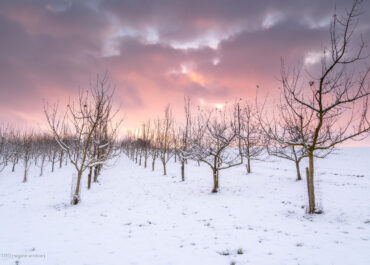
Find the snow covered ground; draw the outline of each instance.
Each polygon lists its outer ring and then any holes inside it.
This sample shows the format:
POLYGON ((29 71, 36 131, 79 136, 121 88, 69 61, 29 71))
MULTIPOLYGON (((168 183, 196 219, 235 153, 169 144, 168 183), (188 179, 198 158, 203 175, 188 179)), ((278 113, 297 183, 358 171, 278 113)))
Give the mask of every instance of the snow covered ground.
POLYGON ((205 166, 198 167, 194 162, 186 167, 187 179, 183 184, 180 180, 180 168, 178 164, 170 164, 167 176, 163 176, 159 160, 155 172, 138 166, 123 154, 116 166, 103 172, 99 184, 95 184, 90 191, 82 188, 82 202, 76 206, 69 206, 69 202, 72 168, 64 168, 51 174, 48 167, 43 177, 39 177, 39 168, 32 168, 28 183, 22 183, 22 170, 19 164, 14 174, 5 169, 0 175, 0 264, 69 265, 159 264, 213 264, 370 264, 370 148, 343 148, 326 160, 317 161, 316 180, 317 200, 324 211, 322 215, 307 216, 304 207, 307 203, 306 181, 296 182, 293 162, 278 160, 271 162, 255 162, 252 166, 253 173, 246 176, 244 167, 238 167, 222 172, 220 176, 220 193, 211 195, 212 181, 210 169, 205 166))

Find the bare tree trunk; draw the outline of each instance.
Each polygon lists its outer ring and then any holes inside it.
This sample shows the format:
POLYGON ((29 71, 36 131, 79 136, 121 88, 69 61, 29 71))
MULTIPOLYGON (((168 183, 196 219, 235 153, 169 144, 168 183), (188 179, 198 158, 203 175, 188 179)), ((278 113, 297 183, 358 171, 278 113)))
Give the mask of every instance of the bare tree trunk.
POLYGON ((185 181, 185 163, 184 159, 181 159, 181 173, 182 181, 185 181))
POLYGON ((43 175, 43 171, 45 158, 43 155, 40 168, 40 176, 42 176, 43 175))
POLYGON ((81 171, 78 171, 78 175, 76 187, 74 196, 73 197, 72 203, 73 205, 77 205, 79 203, 80 199, 80 185, 81 181, 82 173, 81 171))
POLYGON ((60 168, 62 168, 63 156, 64 152, 61 152, 60 156, 59 167, 60 168))
POLYGON ((24 183, 27 182, 27 175, 28 171, 27 173, 28 169, 28 160, 25 160, 25 166, 24 173, 24 177, 23 181, 24 183))
POLYGON ((163 168, 163 175, 166 175, 166 165, 165 161, 162 160, 163 168))
POLYGON ((92 188, 91 187, 92 173, 92 167, 89 168, 88 181, 88 189, 92 188))
POLYGON ((24 173, 24 177, 23 181, 24 183, 27 182, 27 168, 25 168, 24 173))
POLYGON ((216 168, 214 168, 213 171, 213 176, 214 186, 212 190, 212 193, 217 193, 218 191, 218 186, 219 188, 218 181, 218 172, 216 168))
POLYGON ((94 182, 97 182, 98 177, 99 173, 98 168, 96 165, 94 168, 94 182))
POLYGON ((247 158, 247 162, 246 167, 248 175, 250 172, 251 174, 251 165, 250 167, 251 162, 250 157, 247 158))
POLYGON ((301 177, 299 163, 298 161, 295 161, 297 174, 297 181, 300 181, 302 178, 301 177))
POLYGON ((315 213, 315 202, 314 183, 314 163, 313 159, 314 159, 312 150, 308 153, 309 161, 309 168, 306 168, 307 182, 308 191, 309 207, 309 213, 311 214, 315 213))
POLYGON ((51 172, 54 172, 54 167, 56 155, 55 151, 53 154, 52 161, 52 168, 51 172))

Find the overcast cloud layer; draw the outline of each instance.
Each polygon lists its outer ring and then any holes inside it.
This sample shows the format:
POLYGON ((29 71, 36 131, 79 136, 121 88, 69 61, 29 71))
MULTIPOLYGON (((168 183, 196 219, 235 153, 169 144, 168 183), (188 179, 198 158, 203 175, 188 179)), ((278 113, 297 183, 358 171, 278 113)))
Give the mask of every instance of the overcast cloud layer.
MULTIPOLYGON (((335 7, 340 14, 352 1, 303 1, 291 0, 283 1, 271 0, 262 1, 184 0, 141 1, 97 0, 91 1, 1 0, 0 8, 0 121, 11 122, 16 125, 43 123, 42 100, 65 102, 76 94, 78 87, 87 87, 90 81, 99 73, 110 72, 112 81, 117 87, 117 104, 121 103, 126 116, 126 125, 133 127, 149 117, 161 115, 165 105, 170 102, 178 115, 182 110, 183 95, 190 95, 196 104, 216 104, 242 97, 254 97, 257 84, 262 93, 275 91, 279 85, 278 79, 281 56, 291 63, 305 63, 307 67, 313 67, 317 64, 320 52, 328 43, 329 24, 335 7)), ((368 41, 370 33, 370 3, 366 0, 362 7, 366 11, 361 18, 358 31, 368 41)))

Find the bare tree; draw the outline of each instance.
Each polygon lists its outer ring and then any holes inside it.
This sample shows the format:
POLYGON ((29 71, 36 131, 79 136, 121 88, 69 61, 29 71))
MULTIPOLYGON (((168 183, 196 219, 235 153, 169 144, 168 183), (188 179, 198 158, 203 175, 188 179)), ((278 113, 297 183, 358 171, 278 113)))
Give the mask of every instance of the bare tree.
POLYGON ((334 14, 330 30, 331 44, 330 49, 324 49, 321 65, 321 73, 316 77, 312 74, 303 77, 301 69, 288 70, 282 60, 281 73, 282 91, 284 96, 286 108, 290 114, 301 125, 296 128, 297 139, 289 144, 303 147, 307 153, 309 164, 307 177, 309 201, 309 213, 317 212, 315 200, 314 185, 314 158, 316 153, 324 150, 328 150, 350 139, 361 140, 370 130, 370 124, 368 118, 368 97, 370 93, 368 79, 370 67, 365 65, 365 69, 359 70, 360 62, 367 58, 364 54, 365 43, 361 40, 358 49, 354 48, 353 38, 361 11, 361 0, 355 0, 349 10, 342 16, 334 14))
MULTIPOLYGON (((307 152, 303 146, 297 145, 297 141, 305 134, 311 119, 304 123, 302 119, 298 118, 284 103, 280 103, 277 107, 278 110, 273 112, 271 115, 265 111, 265 106, 266 100, 261 106, 256 108, 259 124, 265 138, 265 146, 268 154, 277 157, 295 162, 297 176, 297 180, 301 180, 300 163, 303 158, 307 157, 307 152)), ((295 112, 299 113, 298 117, 303 117, 304 113, 304 109, 295 110, 295 112)), ((259 105, 256 97, 256 106, 260 106, 259 105)))
POLYGON ((266 146, 268 154, 273 156, 292 161, 295 163, 296 173, 297 175, 296 180, 299 181, 302 179, 301 175, 300 166, 300 162, 301 162, 303 158, 307 157, 307 153, 306 153, 304 148, 298 146, 292 145, 286 145, 280 143, 280 142, 276 142, 273 144, 269 144, 266 146))
POLYGON ((8 138, 9 152, 9 159, 12 165, 12 172, 15 172, 15 168, 18 163, 22 153, 22 149, 21 140, 20 142, 21 137, 20 132, 13 129, 11 130, 10 130, 8 138))
POLYGON ((148 122, 143 124, 142 127, 142 143, 144 162, 144 168, 147 168, 147 162, 150 154, 151 140, 150 136, 151 130, 151 124, 149 119, 148 122))
POLYGON ((160 147, 159 149, 160 143, 160 136, 159 138, 160 132, 160 120, 158 119, 154 122, 154 126, 151 131, 150 138, 151 145, 150 148, 150 155, 152 159, 152 171, 156 170, 155 169, 155 163, 156 159, 159 157, 160 151, 160 147))
POLYGON ((158 141, 159 145, 159 156, 163 166, 163 175, 167 175, 166 167, 167 169, 167 164, 172 156, 173 155, 172 148, 172 143, 174 120, 172 113, 172 111, 170 105, 168 105, 165 109, 165 115, 163 120, 161 120, 159 129, 158 141))
POLYGON ((82 175, 85 170, 105 163, 110 157, 108 151, 99 155, 94 154, 94 148, 102 149, 114 144, 115 136, 119 125, 111 127, 109 135, 105 135, 107 142, 102 142, 100 138, 94 139, 99 132, 99 126, 106 123, 112 122, 111 110, 114 91, 111 89, 107 79, 107 74, 101 80, 98 76, 96 83, 91 86, 89 91, 84 92, 80 91, 77 104, 72 102, 68 104, 66 113, 60 113, 56 104, 53 108, 45 104, 44 110, 47 120, 58 144, 63 149, 69 160, 76 170, 77 176, 76 184, 71 201, 75 206, 80 200, 80 188, 82 175), (63 134, 67 131, 67 135, 63 134))
POLYGON ((51 150, 53 141, 52 138, 48 137, 48 135, 44 134, 42 135, 37 135, 34 140, 35 150, 35 155, 39 157, 40 159, 40 164, 37 165, 40 167, 40 176, 42 176, 45 165, 46 159, 51 150))
POLYGON ((51 163, 51 172, 54 172, 55 166, 56 161, 57 163, 58 147, 57 149, 54 145, 53 147, 53 143, 52 142, 49 146, 49 149, 47 153, 48 155, 49 160, 51 163))
POLYGON ((2 129, 0 126, 0 171, 2 171, 7 164, 8 156, 7 136, 6 132, 3 127, 2 129))
POLYGON ((181 177, 182 181, 185 181, 185 164, 187 160, 187 159, 191 158, 191 153, 188 152, 189 139, 191 130, 191 115, 190 104, 190 100, 189 96, 184 98, 184 103, 185 123, 183 128, 180 128, 180 145, 177 149, 178 152, 181 165, 181 177))
POLYGON ((241 109, 240 122, 241 126, 240 127, 241 149, 241 153, 246 159, 246 167, 247 173, 251 173, 251 160, 258 160, 263 152, 264 148, 264 139, 263 134, 258 121, 256 107, 252 105, 248 102, 245 102, 241 109))
POLYGON ((34 144, 33 146, 33 132, 30 133, 24 132, 21 139, 22 153, 21 157, 24 169, 24 175, 23 182, 27 182, 28 178, 28 171, 31 165, 31 161, 34 149, 33 151, 34 144))
POLYGON ((193 131, 190 143, 192 157, 195 161, 199 161, 204 163, 210 167, 212 171, 213 181, 213 187, 212 192, 214 193, 218 192, 219 186, 219 171, 226 169, 242 164, 243 160, 240 151, 240 140, 239 136, 240 132, 240 109, 238 103, 234 108, 230 109, 226 104, 222 109, 204 110, 200 110, 196 122, 193 127, 193 131))

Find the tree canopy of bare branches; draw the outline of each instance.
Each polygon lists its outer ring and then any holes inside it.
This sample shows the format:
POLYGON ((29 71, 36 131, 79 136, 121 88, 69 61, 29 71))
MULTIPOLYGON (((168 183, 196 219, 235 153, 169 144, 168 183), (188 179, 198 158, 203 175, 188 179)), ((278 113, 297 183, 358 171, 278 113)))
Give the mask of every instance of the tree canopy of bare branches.
POLYGON ((364 61, 369 57, 365 53, 365 44, 361 39, 358 47, 355 46, 354 38, 361 11, 361 0, 355 0, 349 10, 342 16, 334 14, 330 29, 330 48, 324 49, 321 64, 321 71, 317 74, 311 74, 300 67, 288 68, 283 59, 281 63, 282 103, 279 107, 280 111, 279 119, 274 120, 275 126, 269 126, 265 123, 265 131, 270 138, 282 145, 303 148, 301 156, 307 156, 309 161, 308 171, 309 213, 316 213, 316 207, 314 189, 314 157, 326 156, 336 146, 350 139, 360 139, 368 135, 370 128, 368 113, 368 97, 370 93, 368 76, 370 68, 364 61))
POLYGON ((46 103, 44 107, 46 118, 57 142, 64 152, 75 169, 77 176, 76 185, 71 203, 76 205, 80 200, 80 188, 82 175, 85 170, 90 169, 89 181, 91 181, 91 171, 94 166, 97 174, 105 162, 114 157, 116 148, 115 141, 121 120, 115 123, 113 120, 116 112, 112 114, 112 107, 114 90, 110 85, 107 74, 103 78, 97 77, 96 82, 92 83, 89 90, 85 91, 80 90, 77 102, 71 102, 67 105, 67 109, 64 113, 58 109, 58 105, 51 106, 46 103))
POLYGON ((190 141, 190 152, 193 159, 204 163, 211 168, 213 177, 213 187, 212 192, 214 193, 218 192, 219 186, 219 171, 226 169, 242 164, 243 161, 240 152, 240 140, 239 136, 240 132, 240 106, 237 104, 230 108, 227 104, 221 109, 200 109, 195 123, 192 129, 192 137, 190 141))

